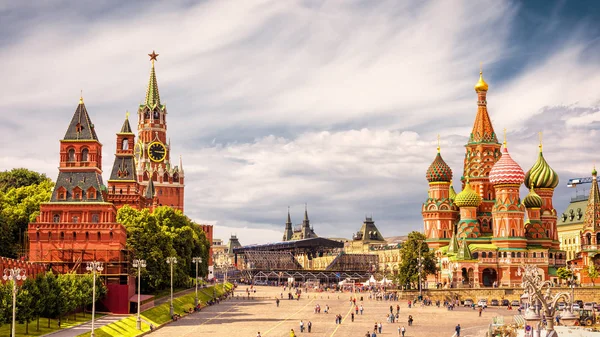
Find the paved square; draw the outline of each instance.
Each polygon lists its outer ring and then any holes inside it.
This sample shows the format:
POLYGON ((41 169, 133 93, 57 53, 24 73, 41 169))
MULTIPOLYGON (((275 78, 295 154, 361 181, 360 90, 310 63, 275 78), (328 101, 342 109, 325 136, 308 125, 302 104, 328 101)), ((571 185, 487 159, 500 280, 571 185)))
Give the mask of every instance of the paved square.
MULTIPOLYGON (((295 331, 297 336, 337 336, 342 337, 349 336, 364 337, 367 331, 372 332, 375 322, 381 322, 383 326, 382 333, 377 336, 398 336, 398 327, 405 326, 407 331, 405 336, 449 337, 453 335, 456 324, 462 325, 461 336, 485 336, 485 331, 494 316, 505 316, 505 322, 512 322, 512 312, 503 307, 490 308, 483 312, 482 317, 478 317, 478 312, 460 307, 451 312, 443 308, 419 306, 409 309, 406 301, 377 301, 368 299, 368 294, 358 292, 357 297, 363 296, 364 315, 355 315, 355 320, 351 323, 350 293, 304 293, 300 300, 287 300, 287 293, 283 294, 286 299, 280 300, 280 307, 275 306, 275 296, 280 297, 282 287, 257 287, 257 292, 252 294, 253 300, 244 300, 235 298, 204 309, 199 313, 195 313, 154 332, 152 336, 160 337, 193 336, 240 336, 255 337, 258 331, 264 336, 275 337, 288 337, 291 329, 295 331), (386 318, 391 304, 394 308, 400 304, 400 323, 388 323, 386 318), (299 324, 302 319, 306 327, 307 322, 312 321, 312 333, 300 333, 299 324), (341 314, 343 318, 342 324, 335 324, 335 314, 341 314), (414 325, 409 327, 407 321, 408 315, 413 315, 414 325), (314 313, 314 306, 320 304, 321 314, 314 313), (325 315, 324 310, 327 304, 331 311, 325 315)), ((244 297, 246 288, 243 284, 236 290, 236 296, 244 297)))

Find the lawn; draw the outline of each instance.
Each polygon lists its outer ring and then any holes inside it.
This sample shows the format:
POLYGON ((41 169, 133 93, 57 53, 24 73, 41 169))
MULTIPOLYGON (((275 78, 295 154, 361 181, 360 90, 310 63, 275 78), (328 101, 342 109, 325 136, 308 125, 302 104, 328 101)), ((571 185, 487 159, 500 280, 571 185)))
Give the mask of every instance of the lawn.
MULTIPOLYGON (((136 336, 149 330, 148 323, 152 323, 155 327, 165 323, 171 321, 170 312, 170 303, 167 302, 147 310, 141 313, 142 321, 142 331, 136 329, 136 316, 134 315, 99 328, 95 330, 96 337, 125 337, 136 336)), ((187 315, 188 310, 194 306, 195 293, 191 293, 174 299, 173 304, 175 313, 181 314, 183 316, 187 315)), ((200 302, 205 303, 212 298, 213 287, 199 289, 198 296, 200 302)), ((224 293, 222 285, 217 285, 215 289, 218 296, 224 293)), ((77 336, 79 337, 86 336, 90 336, 89 332, 77 336)), ((228 283, 224 289, 230 289, 232 285, 228 283)))
MULTIPOLYGON (((91 315, 86 313, 85 317, 78 313, 76 321, 70 316, 68 322, 64 319, 61 323, 61 329, 58 328, 56 319, 51 319, 51 324, 49 329, 47 326, 47 318, 40 318, 40 327, 39 331, 36 330, 37 322, 35 321, 29 323, 29 333, 25 334, 26 327, 25 324, 16 323, 16 335, 25 337, 28 336, 39 336, 43 335, 62 329, 64 329, 79 325, 88 321, 91 319, 91 315)), ((3 324, 0 328, 0 336, 10 336, 11 332, 11 328, 10 324, 3 324)), ((97 318, 104 315, 96 315, 97 318)))

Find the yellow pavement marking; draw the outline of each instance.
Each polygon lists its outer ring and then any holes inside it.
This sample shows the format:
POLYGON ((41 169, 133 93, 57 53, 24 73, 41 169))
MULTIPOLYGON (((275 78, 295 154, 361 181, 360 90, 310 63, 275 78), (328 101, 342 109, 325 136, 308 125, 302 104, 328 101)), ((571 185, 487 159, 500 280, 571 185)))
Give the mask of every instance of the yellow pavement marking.
POLYGON ((313 302, 314 302, 314 299, 312 299, 304 306, 292 314, 287 317, 279 323, 274 326, 270 329, 263 333, 262 335, 265 336, 271 331, 287 321, 292 317, 299 313, 301 311, 307 306, 313 302))
MULTIPOLYGON (((353 306, 350 306, 350 309, 344 317, 342 321, 342 323, 346 320, 349 314, 355 309, 355 305, 351 305, 353 306)), ((334 330, 331 334, 330 337, 334 336, 338 329, 341 325, 342 324, 338 324, 334 330)))

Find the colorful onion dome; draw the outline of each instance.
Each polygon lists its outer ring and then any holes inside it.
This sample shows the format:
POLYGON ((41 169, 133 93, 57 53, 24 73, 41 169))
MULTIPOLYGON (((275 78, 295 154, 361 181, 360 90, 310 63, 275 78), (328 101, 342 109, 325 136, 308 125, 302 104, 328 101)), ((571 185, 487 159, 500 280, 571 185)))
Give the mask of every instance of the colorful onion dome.
POLYGON ((510 184, 521 185, 524 181, 525 176, 523 171, 521 167, 513 160, 508 152, 506 145, 505 144, 501 158, 495 163, 491 170, 489 174, 489 180, 493 185, 510 184))
POLYGON ((457 195, 453 187, 452 182, 451 180, 450 184, 449 193, 449 199, 453 201, 454 201, 457 195))
POLYGON ((543 201, 541 197, 537 194, 533 188, 531 188, 529 193, 523 200, 523 204, 524 204, 526 208, 541 208, 543 201))
POLYGON ((454 203, 459 207, 477 207, 482 203, 482 198, 470 187, 470 183, 467 181, 464 188, 456 197, 454 203))
POLYGON ((484 80, 482 75, 482 71, 480 71, 480 77, 474 88, 476 92, 483 91, 488 91, 488 85, 484 80))
POLYGON ((525 181, 526 186, 532 186, 532 184, 534 188, 556 188, 559 183, 559 179, 558 175, 549 165, 544 158, 540 147, 539 155, 536 162, 530 170, 526 173, 525 177, 525 181))
POLYGON ((426 173, 426 177, 429 182, 450 182, 452 179, 452 170, 445 162, 442 158, 439 152, 438 152, 436 157, 432 163, 429 167, 426 173))

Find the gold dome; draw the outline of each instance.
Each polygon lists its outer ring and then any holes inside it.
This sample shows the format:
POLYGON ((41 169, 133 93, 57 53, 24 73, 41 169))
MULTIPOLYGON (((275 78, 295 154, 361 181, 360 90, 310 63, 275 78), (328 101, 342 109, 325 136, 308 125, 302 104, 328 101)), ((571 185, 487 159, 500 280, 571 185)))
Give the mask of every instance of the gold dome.
POLYGON ((484 80, 482 75, 482 71, 480 71, 480 76, 479 80, 474 87, 475 91, 487 91, 488 89, 488 85, 484 80))

